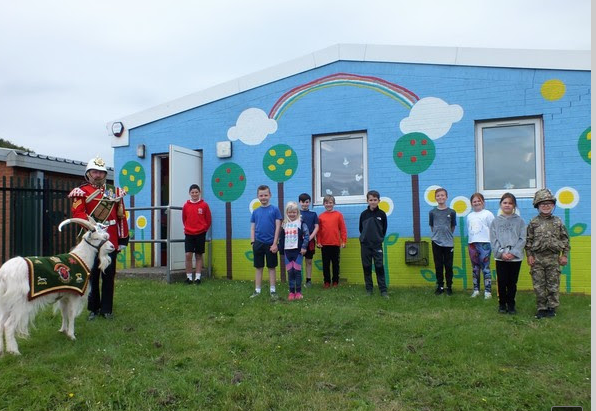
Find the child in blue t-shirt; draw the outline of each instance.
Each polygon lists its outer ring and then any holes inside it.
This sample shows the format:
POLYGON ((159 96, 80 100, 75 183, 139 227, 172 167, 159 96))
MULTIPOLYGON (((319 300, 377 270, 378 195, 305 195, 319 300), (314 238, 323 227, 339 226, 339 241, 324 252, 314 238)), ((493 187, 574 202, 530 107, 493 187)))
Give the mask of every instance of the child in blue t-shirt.
POLYGON ((269 272, 270 288, 270 294, 272 299, 278 299, 276 292, 276 268, 278 264, 277 252, 278 250, 278 242, 282 217, 279 209, 270 204, 271 194, 269 187, 266 185, 260 185, 257 190, 257 196, 261 204, 261 206, 253 211, 251 218, 251 232, 250 237, 253 250, 255 273, 255 290, 251 297, 252 298, 259 296, 261 292, 261 287, 263 272, 265 261, 269 272))
POLYGON ((319 229, 319 223, 317 213, 309 210, 311 203, 311 199, 310 195, 306 193, 299 194, 299 201, 301 209, 300 214, 303 222, 307 225, 310 235, 306 253, 304 256, 304 269, 306 276, 305 287, 312 287, 311 277, 312 279, 312 264, 316 246, 315 240, 319 229))

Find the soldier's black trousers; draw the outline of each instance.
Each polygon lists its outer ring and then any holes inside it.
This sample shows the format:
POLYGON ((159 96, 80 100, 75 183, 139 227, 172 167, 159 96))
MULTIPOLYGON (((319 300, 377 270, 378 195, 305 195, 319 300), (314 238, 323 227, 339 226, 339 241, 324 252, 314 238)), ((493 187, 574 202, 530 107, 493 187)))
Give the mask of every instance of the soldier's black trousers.
POLYGON ((117 257, 118 251, 115 251, 109 254, 111 258, 111 263, 102 274, 98 268, 99 262, 96 258, 94 266, 91 270, 90 283, 91 289, 88 298, 88 310, 92 312, 103 314, 112 314, 113 306, 114 287, 115 279, 117 257), (101 280, 101 295, 100 292, 100 276, 101 280))

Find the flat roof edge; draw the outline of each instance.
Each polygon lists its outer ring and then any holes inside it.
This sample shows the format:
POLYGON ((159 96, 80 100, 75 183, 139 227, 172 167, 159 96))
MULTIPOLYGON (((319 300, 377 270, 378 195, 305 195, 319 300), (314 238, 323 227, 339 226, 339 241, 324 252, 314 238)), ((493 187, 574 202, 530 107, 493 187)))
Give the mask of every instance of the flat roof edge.
POLYGON ((112 147, 128 146, 128 130, 252 89, 316 68, 340 61, 383 62, 409 64, 430 64, 487 67, 591 71, 591 50, 505 49, 491 48, 409 46, 352 44, 338 44, 314 52, 200 91, 142 111, 108 122, 106 126, 109 134, 112 138, 112 147), (114 122, 122 122, 125 128, 122 136, 117 137, 112 134, 111 129, 114 122))

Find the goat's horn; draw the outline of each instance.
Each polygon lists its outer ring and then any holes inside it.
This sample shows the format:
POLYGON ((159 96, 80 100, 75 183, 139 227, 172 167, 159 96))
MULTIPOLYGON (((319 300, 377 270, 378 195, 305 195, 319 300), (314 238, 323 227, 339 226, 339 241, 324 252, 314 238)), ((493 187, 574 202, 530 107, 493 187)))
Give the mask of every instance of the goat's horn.
POLYGON ((62 227, 70 223, 76 223, 85 227, 92 232, 96 230, 95 226, 88 221, 80 218, 70 218, 72 219, 63 220, 65 221, 61 222, 58 228, 59 231, 62 231, 62 227))

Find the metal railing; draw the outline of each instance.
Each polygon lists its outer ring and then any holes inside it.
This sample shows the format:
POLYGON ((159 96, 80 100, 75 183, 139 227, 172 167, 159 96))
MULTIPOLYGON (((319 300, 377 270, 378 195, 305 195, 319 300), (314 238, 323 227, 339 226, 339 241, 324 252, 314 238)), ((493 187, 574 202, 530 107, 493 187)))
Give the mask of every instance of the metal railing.
MULTIPOLYGON (((179 239, 174 239, 170 238, 171 226, 172 222, 171 215, 171 210, 182 210, 180 206, 166 206, 136 207, 129 208, 126 210, 130 212, 139 211, 146 211, 148 210, 152 212, 165 209, 167 226, 166 235, 166 239, 143 239, 139 240, 135 239, 130 240, 129 244, 151 243, 154 244, 166 244, 166 277, 167 283, 171 283, 171 243, 177 243, 184 242, 185 238, 179 239)), ((206 236, 206 242, 208 254, 207 269, 208 278, 212 276, 212 231, 210 227, 206 236)), ((132 217, 131 219, 131 224, 135 229, 136 233, 136 223, 132 217)), ((134 253, 131 251, 131 259, 134 259, 134 253)))

